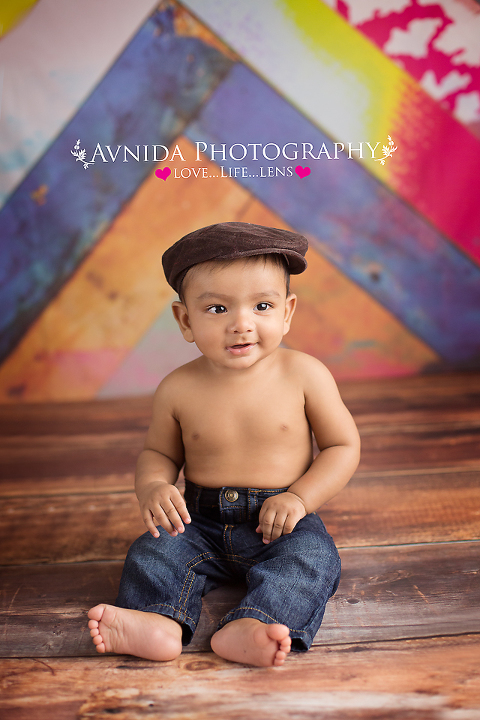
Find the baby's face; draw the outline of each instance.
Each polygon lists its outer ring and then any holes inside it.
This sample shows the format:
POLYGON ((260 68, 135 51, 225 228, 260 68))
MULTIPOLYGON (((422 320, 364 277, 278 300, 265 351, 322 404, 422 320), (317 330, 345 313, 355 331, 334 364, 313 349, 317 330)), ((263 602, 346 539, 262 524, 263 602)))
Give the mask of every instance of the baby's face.
POLYGON ((190 342, 195 342, 202 354, 216 365, 229 368, 244 369, 252 366, 273 353, 279 346, 285 333, 289 330, 291 318, 295 309, 296 297, 290 293, 287 299, 285 276, 282 268, 267 260, 250 258, 246 260, 237 260, 227 265, 209 262, 196 266, 190 274, 185 285, 185 304, 174 302, 174 313, 185 337, 190 342))

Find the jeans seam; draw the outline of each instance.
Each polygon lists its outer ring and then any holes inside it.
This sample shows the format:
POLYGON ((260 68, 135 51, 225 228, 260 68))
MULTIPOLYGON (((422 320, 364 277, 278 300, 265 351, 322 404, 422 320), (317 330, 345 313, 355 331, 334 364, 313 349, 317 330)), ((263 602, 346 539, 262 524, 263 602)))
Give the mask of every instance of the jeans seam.
POLYGON ((144 607, 142 610, 144 612, 148 611, 148 608, 159 607, 163 607, 172 609, 179 617, 182 617, 191 621, 196 628, 196 623, 194 619, 183 610, 175 607, 175 606, 165 603, 156 603, 144 607))
POLYGON ((229 561, 236 561, 236 562, 240 561, 251 566, 252 567, 257 564, 258 564, 258 561, 253 560, 246 558, 241 555, 240 555, 233 553, 225 553, 224 558, 229 561))
POLYGON ((207 552, 196 556, 186 565, 187 571, 179 596, 180 607, 185 607, 195 578, 195 574, 191 569, 206 559, 216 558, 217 556, 213 553, 207 552), (188 590, 185 589, 188 581, 190 584, 188 590), (185 598, 182 602, 182 597, 185 591, 186 593, 185 598), (197 563, 192 561, 197 560, 197 563))

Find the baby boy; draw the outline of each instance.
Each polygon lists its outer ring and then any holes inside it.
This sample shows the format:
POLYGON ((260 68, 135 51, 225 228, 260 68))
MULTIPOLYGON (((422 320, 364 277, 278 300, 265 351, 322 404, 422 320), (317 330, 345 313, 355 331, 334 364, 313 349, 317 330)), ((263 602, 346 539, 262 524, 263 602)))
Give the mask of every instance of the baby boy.
POLYGON ((247 593, 238 605, 224 616, 210 642, 214 652, 228 660, 260 666, 280 666, 290 651, 308 651, 322 620, 325 606, 339 583, 340 561, 336 547, 315 511, 337 494, 348 482, 359 461, 359 436, 353 420, 342 401, 333 378, 323 364, 309 355, 280 347, 295 311, 296 297, 289 289, 289 275, 305 271, 306 238, 294 232, 236 222, 212 225, 185 236, 166 251, 162 260, 168 282, 180 295, 172 310, 185 340, 196 344, 203 355, 166 376, 155 392, 152 421, 136 469, 136 491, 147 532, 134 542, 127 555, 116 605, 99 604, 89 611, 89 630, 98 651, 130 654, 152 660, 173 660, 190 641, 198 623, 204 593, 234 579, 246 581, 247 593), (186 477, 185 498, 175 486, 182 466, 186 477), (313 459, 312 431, 321 452, 313 459))

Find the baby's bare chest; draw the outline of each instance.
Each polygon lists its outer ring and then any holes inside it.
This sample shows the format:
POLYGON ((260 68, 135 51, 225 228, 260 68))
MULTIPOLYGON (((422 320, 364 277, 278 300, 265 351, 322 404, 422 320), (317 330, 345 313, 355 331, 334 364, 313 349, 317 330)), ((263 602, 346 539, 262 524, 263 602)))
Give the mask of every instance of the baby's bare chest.
POLYGON ((308 421, 305 414, 305 405, 303 393, 296 387, 273 388, 266 385, 243 391, 224 392, 224 389, 211 387, 193 397, 180 408, 179 417, 185 448, 193 447, 210 451, 230 445, 252 446, 288 443, 294 443, 305 439, 310 431, 308 421))

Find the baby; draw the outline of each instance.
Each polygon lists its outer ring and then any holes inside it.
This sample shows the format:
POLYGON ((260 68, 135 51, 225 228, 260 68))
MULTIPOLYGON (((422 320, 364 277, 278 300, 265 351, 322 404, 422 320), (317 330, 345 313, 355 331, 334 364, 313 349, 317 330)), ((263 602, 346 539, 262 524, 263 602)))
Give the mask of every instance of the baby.
POLYGON ((315 511, 337 494, 353 475, 359 460, 359 437, 354 421, 342 401, 333 378, 323 364, 307 354, 279 347, 288 331, 296 305, 296 296, 289 291, 289 275, 303 272, 308 244, 303 236, 284 230, 237 222, 216 224, 188 234, 166 251, 162 260, 168 282, 178 292, 180 300, 173 303, 173 313, 185 340, 196 344, 203 355, 166 376, 155 392, 152 421, 136 469, 136 491, 147 532, 134 542, 126 558, 116 605, 99 604, 89 611, 89 630, 98 652, 124 653, 159 661, 173 660, 190 641, 197 625, 205 592, 235 579, 244 579, 248 591, 240 603, 224 616, 210 642, 214 652, 228 660, 260 666, 281 666, 290 651, 308 651, 322 621, 326 603, 336 590, 340 575, 340 561, 336 547, 315 511), (186 480, 185 499, 175 485, 183 465, 186 480), (312 430, 321 453, 313 460, 312 430))

